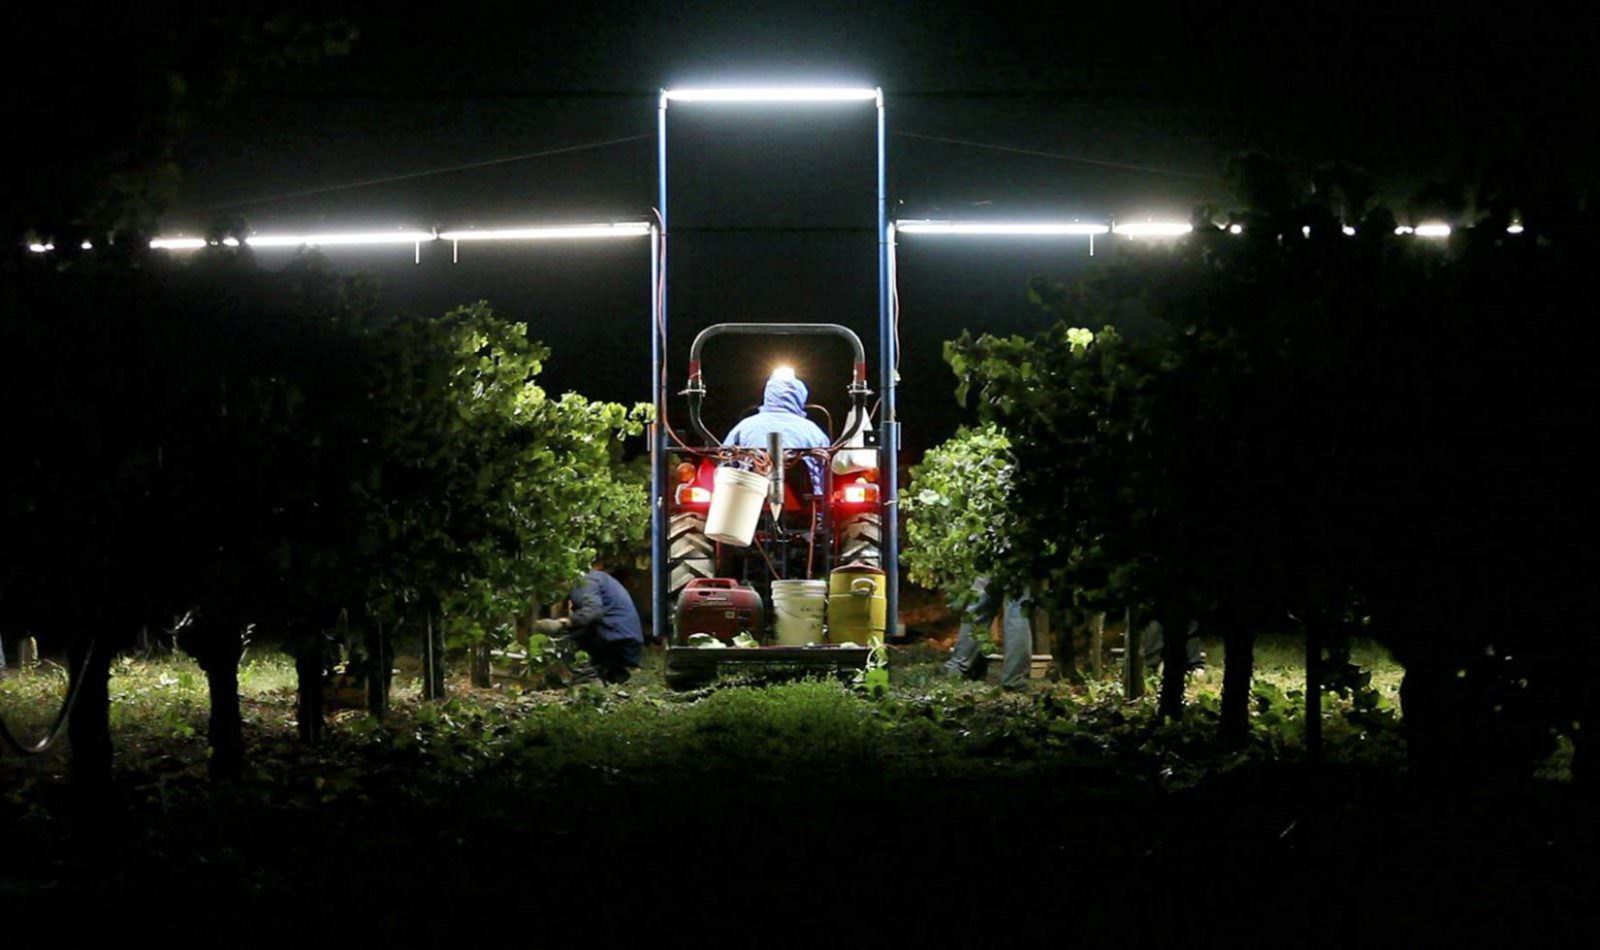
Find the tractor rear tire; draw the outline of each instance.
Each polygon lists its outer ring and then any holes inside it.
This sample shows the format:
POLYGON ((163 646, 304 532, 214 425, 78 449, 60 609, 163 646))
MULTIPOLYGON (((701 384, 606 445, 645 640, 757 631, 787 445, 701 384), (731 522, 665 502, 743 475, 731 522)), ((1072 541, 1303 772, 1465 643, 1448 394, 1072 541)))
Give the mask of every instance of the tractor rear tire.
POLYGON ((673 603, 689 582, 697 578, 716 577, 716 545, 705 533, 705 515, 694 511, 681 511, 671 516, 669 525, 669 596, 673 603))
POLYGON ((879 513, 866 513, 849 518, 835 529, 840 540, 839 553, 839 564, 863 563, 875 567, 881 567, 882 521, 879 513))

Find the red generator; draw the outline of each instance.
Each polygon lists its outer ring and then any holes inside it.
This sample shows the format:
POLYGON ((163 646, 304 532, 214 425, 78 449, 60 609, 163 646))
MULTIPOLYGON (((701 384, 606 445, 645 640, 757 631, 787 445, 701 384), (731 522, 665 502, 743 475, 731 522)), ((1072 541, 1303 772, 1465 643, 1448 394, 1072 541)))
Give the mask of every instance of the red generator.
POLYGON ((689 636, 695 633, 707 633, 730 645, 737 634, 745 631, 758 640, 764 638, 765 614, 763 601, 755 589, 734 579, 713 577, 692 579, 682 591, 674 615, 675 627, 674 644, 681 646, 687 645, 689 636))

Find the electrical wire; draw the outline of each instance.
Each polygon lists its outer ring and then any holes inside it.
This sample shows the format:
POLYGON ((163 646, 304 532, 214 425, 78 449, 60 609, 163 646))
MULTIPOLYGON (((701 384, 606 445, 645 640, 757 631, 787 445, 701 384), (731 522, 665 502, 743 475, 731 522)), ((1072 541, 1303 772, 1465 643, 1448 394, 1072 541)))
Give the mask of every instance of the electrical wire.
POLYGON ((656 255, 656 289, 653 320, 658 342, 658 351, 660 355, 660 375, 657 381, 657 393, 660 403, 661 424, 668 437, 682 450, 701 457, 707 457, 708 453, 688 445, 671 425, 669 420, 666 394, 669 380, 668 368, 669 364, 665 315, 667 236, 663 217, 659 208, 652 207, 651 212, 656 224, 657 242, 654 251, 656 255))
POLYGON ((895 347, 895 357, 892 369, 895 378, 891 380, 891 384, 897 383, 901 355, 900 336, 900 302, 898 290, 898 277, 896 243, 892 238, 888 241, 887 258, 888 281, 890 298, 890 319, 895 347))
POLYGON ((68 694, 51 727, 42 739, 30 745, 26 745, 19 741, 0 716, 0 743, 21 755, 38 755, 47 752, 59 737, 80 694, 95 644, 91 638, 78 668, 78 675, 70 678, 70 686, 68 694))
MULTIPOLYGON (((782 579, 772 562, 770 557, 763 546, 757 544, 752 546, 762 557, 766 564, 769 572, 769 577, 778 579, 782 579)), ((778 527, 774 518, 774 528, 778 527)))
POLYGON ((1217 176, 1140 165, 1087 158, 1059 153, 939 136, 896 130, 892 135, 908 138, 987 150, 1067 161, 1086 165, 1196 180, 1214 181, 1217 176))
POLYGON ((211 205, 206 210, 213 211, 269 203, 374 186, 384 184, 507 164, 601 148, 652 138, 651 133, 601 141, 561 147, 495 159, 461 164, 417 172, 405 173, 366 180, 211 205))
POLYGON ((813 498, 810 505, 810 515, 808 535, 806 578, 810 579, 813 575, 813 569, 817 515, 817 500, 813 498))

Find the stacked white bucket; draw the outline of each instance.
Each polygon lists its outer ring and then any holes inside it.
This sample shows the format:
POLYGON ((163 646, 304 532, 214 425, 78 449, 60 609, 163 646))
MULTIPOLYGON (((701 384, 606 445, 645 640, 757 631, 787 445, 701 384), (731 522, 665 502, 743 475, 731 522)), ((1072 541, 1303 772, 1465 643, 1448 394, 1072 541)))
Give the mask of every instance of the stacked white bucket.
MULTIPOLYGON (((750 544, 767 496, 768 480, 765 476, 729 466, 716 469, 711 505, 707 514, 705 533, 707 537, 721 543, 742 547, 750 544)), ((787 646, 802 646, 823 641, 828 592, 827 580, 773 580, 771 588, 776 643, 787 646)))
POLYGON ((776 644, 784 646, 802 646, 823 641, 824 625, 828 595, 828 584, 826 580, 774 580, 771 585, 774 616, 774 633, 776 644))

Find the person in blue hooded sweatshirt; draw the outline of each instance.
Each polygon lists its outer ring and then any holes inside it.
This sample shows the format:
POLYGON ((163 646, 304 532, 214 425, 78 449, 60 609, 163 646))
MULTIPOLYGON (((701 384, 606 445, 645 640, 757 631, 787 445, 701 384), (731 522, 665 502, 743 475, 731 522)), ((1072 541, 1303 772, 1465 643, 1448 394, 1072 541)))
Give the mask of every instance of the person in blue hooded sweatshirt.
POLYGON ((643 639, 642 624, 631 596, 619 581, 604 570, 604 565, 597 559, 589 571, 577 580, 569 596, 570 616, 556 621, 556 628, 568 632, 570 646, 588 653, 589 663, 573 663, 574 683, 600 679, 609 684, 620 684, 630 679, 630 669, 640 667, 643 639))
MULTIPOLYGON (((808 390, 789 367, 777 367, 766 382, 762 406, 758 412, 743 419, 731 429, 723 441, 724 446, 767 449, 769 432, 781 433, 783 446, 787 450, 828 447, 830 442, 825 432, 804 414, 808 390)), ((823 461, 817 458, 806 458, 806 463, 811 476, 813 494, 821 494, 823 487, 823 461)))

